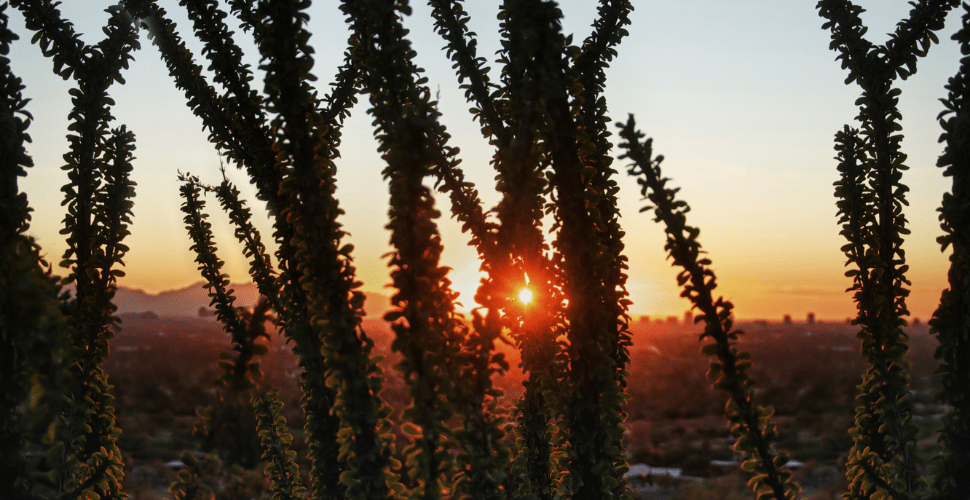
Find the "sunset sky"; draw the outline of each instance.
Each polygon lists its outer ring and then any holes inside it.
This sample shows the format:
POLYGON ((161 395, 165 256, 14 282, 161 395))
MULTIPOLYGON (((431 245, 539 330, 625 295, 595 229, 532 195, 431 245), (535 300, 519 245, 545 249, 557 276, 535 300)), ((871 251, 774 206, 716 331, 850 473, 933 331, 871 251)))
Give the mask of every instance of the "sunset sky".
MULTIPOLYGON (((629 112, 665 158, 664 171, 692 208, 688 222, 701 228, 700 240, 713 261, 723 295, 734 302, 738 317, 779 319, 786 313, 798 319, 813 311, 821 319, 843 319, 855 314, 845 277, 832 183, 837 180, 832 137, 845 124, 854 122, 859 87, 848 85, 812 2, 686 0, 678 2, 634 1, 633 24, 608 74, 606 95, 613 120, 625 120, 629 112)), ((142 35, 142 48, 124 75, 128 84, 111 88, 116 125, 126 124, 137 135, 135 216, 122 285, 153 292, 182 287, 200 280, 179 208, 177 171, 190 172, 211 183, 218 182, 220 157, 169 76, 156 50, 142 35)), ((946 80, 958 70, 960 51, 950 36, 958 29, 962 10, 953 11, 928 57, 919 61, 917 74, 900 84, 905 154, 910 155, 904 181, 911 189, 906 213, 912 233, 905 241, 912 291, 909 305, 914 317, 930 317, 946 284, 947 261, 935 240, 940 233, 936 210, 949 183, 935 163, 941 151, 937 118, 946 80)), ((8 8, 14 30, 21 35, 11 53, 14 72, 24 80, 33 116, 29 149, 35 163, 22 185, 34 210, 31 232, 56 264, 64 250, 60 187, 68 181, 62 166, 72 83, 57 78, 24 28, 20 14, 8 8)), ((387 190, 380 173, 384 166, 377 153, 365 95, 344 128, 338 171, 338 193, 364 290, 388 293, 387 253, 387 190)), ((444 122, 461 152, 465 174, 478 186, 489 208, 497 201, 488 164, 492 152, 473 121, 425 4, 413 1, 414 14, 405 20, 420 66, 426 69, 432 90, 439 90, 444 122)), ((620 201, 626 240, 633 314, 681 315, 689 306, 675 287, 676 272, 664 258, 662 229, 642 207, 635 179, 622 175, 620 201)), ((317 2, 310 10, 317 82, 323 94, 342 59, 348 31, 336 2, 317 2)), ((479 277, 475 254, 457 224, 446 215, 440 222, 450 274, 467 307, 479 277)), ((107 1, 68 0, 60 7, 89 45, 101 39, 107 1)), ((863 1, 869 40, 880 44, 909 9, 907 1, 863 1)), ((479 38, 479 54, 489 58, 499 48, 497 2, 476 0, 465 3, 479 38)), ((247 266, 215 199, 208 202, 221 254, 234 281, 248 280, 247 266)), ((580 43, 589 33, 597 2, 575 0, 563 2, 564 29, 580 43)), ((161 1, 187 38, 190 26, 175 1, 161 1)), ((253 204, 259 207, 244 172, 231 167, 229 173, 253 204)), ((242 32, 236 37, 257 67, 259 56, 242 32)), ((270 224, 260 217, 264 240, 270 239, 270 224)), ((439 209, 448 214, 447 199, 439 196, 439 209)))

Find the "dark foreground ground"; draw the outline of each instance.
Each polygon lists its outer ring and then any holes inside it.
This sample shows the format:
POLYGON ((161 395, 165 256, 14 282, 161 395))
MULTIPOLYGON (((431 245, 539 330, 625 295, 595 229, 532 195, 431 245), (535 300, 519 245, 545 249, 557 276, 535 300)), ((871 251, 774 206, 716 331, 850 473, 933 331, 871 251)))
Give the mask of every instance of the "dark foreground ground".
MULTIPOLYGON (((707 360, 699 354, 698 327, 670 321, 637 321, 631 326, 634 338, 630 364, 627 447, 631 464, 640 464, 641 477, 631 479, 631 484, 643 499, 703 499, 722 500, 751 497, 745 493, 747 479, 726 463, 734 460, 733 442, 723 417, 724 397, 712 391, 706 378, 707 360)), ((129 463, 126 472, 127 491, 134 500, 163 498, 179 467, 173 463, 183 452, 197 450, 200 442, 192 432, 198 421, 195 409, 213 404, 218 354, 228 350, 229 338, 212 318, 159 318, 147 315, 125 315, 122 327, 113 340, 106 367, 117 398, 117 418, 123 432, 119 443, 129 463)), ((836 499, 843 489, 842 458, 851 445, 848 430, 853 421, 854 395, 864 366, 854 328, 843 323, 797 323, 741 322, 746 333, 742 346, 753 354, 758 402, 774 407, 781 438, 780 447, 801 464, 796 473, 804 489, 803 498, 836 499)), ((917 405, 921 450, 928 459, 936 451, 935 429, 943 408, 932 403, 934 341, 923 324, 906 328, 911 338, 912 396, 917 405)), ((268 355, 262 359, 263 385, 281 387, 285 413, 297 443, 301 442, 303 422, 299 410, 299 368, 284 342, 274 334, 268 355)), ((385 355, 384 367, 388 377, 382 397, 399 412, 407 404, 405 387, 391 368, 398 358, 389 348, 392 333, 384 322, 367 319, 366 330, 376 341, 376 353, 385 355)), ((240 483, 224 492, 225 499, 251 496, 263 483, 261 467, 250 470, 215 464, 240 483)), ((496 381, 510 399, 520 394, 521 374, 511 373, 496 381)), ((515 368, 519 359, 510 351, 510 364, 515 368)))

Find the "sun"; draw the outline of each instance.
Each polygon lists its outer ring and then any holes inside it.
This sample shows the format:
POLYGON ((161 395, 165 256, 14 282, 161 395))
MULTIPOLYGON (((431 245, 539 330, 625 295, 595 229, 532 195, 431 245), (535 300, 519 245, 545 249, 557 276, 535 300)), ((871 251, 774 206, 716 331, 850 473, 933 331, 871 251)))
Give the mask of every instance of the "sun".
POLYGON ((518 293, 518 297, 519 301, 525 305, 530 304, 533 300, 534 296, 532 290, 526 287, 521 289, 518 293))

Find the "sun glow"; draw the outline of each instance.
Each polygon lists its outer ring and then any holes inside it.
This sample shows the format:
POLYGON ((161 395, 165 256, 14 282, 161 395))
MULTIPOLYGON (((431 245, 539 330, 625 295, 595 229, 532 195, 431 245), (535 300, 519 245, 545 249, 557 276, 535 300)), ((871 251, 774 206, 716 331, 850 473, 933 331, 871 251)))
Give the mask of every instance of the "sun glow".
POLYGON ((519 301, 526 305, 530 304, 533 300, 534 296, 532 290, 528 288, 523 288, 518 292, 518 297, 519 301))

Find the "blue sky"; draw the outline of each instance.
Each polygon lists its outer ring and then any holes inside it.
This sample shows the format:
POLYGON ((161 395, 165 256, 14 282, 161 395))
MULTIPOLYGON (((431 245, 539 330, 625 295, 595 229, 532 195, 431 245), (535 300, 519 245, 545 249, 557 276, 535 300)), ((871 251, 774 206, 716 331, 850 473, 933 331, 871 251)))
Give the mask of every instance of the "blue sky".
MULTIPOLYGON (((812 2, 634 1, 633 25, 608 73, 606 94, 612 118, 622 121, 631 112, 665 158, 664 169, 692 208, 689 221, 702 229, 700 240, 711 256, 725 297, 734 300, 740 317, 780 318, 784 314, 838 319, 853 315, 852 301, 846 294, 832 183, 837 179, 832 136, 855 118, 858 87, 843 84, 844 76, 812 2)), ((142 38, 143 47, 125 76, 127 85, 111 89, 118 124, 125 124, 137 134, 135 219, 124 285, 156 291, 183 286, 199 279, 182 225, 175 171, 187 171, 215 183, 220 159, 164 68, 154 47, 142 38)), ((906 240, 913 291, 910 307, 916 317, 929 317, 945 283, 946 261, 934 239, 940 234, 935 211, 948 184, 934 164, 940 153, 938 115, 946 81, 957 70, 960 55, 950 36, 958 28, 962 12, 957 9, 915 75, 898 85, 909 170, 903 180, 912 188, 906 213, 913 233, 906 240)), ((13 29, 22 35, 11 54, 14 70, 25 81, 33 115, 31 152, 36 164, 22 184, 35 211, 32 230, 55 263, 63 252, 61 192, 67 176, 61 171, 71 84, 58 79, 25 32, 19 14, 9 9, 13 29)), ((366 290, 380 292, 387 281, 386 187, 379 176, 383 166, 376 151, 364 96, 345 127, 338 169, 338 192, 355 249, 355 261, 366 290)), ((432 90, 440 91, 443 120, 461 151, 466 175, 478 185, 489 207, 495 203, 493 173, 487 168, 492 152, 467 113, 468 108, 425 5, 414 3, 414 14, 405 21, 421 67, 426 68, 432 90)), ((640 196, 634 180, 623 175, 621 201, 630 267, 630 290, 635 314, 680 314, 688 307, 674 286, 675 273, 663 256, 663 232, 648 214, 639 214, 640 196)), ((348 32, 336 2, 317 2, 310 11, 316 62, 314 73, 323 92, 341 61, 348 32)), ((457 225, 446 217, 441 220, 446 264, 454 268, 452 279, 467 305, 478 278, 476 261, 457 225)), ((880 44, 910 8, 905 1, 862 1, 869 39, 880 44)), ((99 41, 108 1, 68 0, 60 7, 89 43, 99 41)), ((489 58, 499 48, 497 2, 467 2, 481 55, 489 58)), ((212 213, 219 245, 233 280, 246 280, 246 265, 221 214, 212 213)), ((563 1, 564 31, 575 33, 576 43, 586 37, 595 14, 595 1, 563 1)), ((188 40, 188 24, 175 2, 162 0, 188 40)), ((243 172, 230 168, 231 175, 255 203, 243 172)), ((256 53, 240 32, 238 39, 258 66, 256 53)), ((272 231, 263 224, 266 239, 272 231)))

